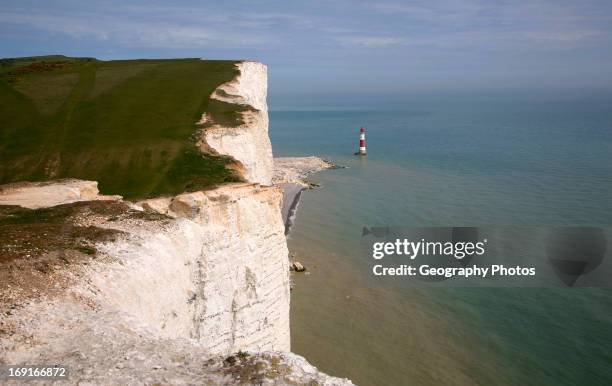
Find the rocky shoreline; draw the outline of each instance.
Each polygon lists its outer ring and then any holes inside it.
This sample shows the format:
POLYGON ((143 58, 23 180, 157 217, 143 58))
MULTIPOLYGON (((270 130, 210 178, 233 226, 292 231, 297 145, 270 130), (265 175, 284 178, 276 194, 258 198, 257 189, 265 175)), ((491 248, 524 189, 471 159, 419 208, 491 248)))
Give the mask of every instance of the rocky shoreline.
POLYGON ((302 192, 306 189, 310 189, 319 186, 307 180, 307 177, 312 174, 323 170, 338 168, 335 164, 316 156, 308 156, 306 157, 280 157, 274 158, 274 172, 272 182, 283 189, 283 201, 281 211, 285 227, 285 234, 289 234, 292 225, 293 225, 302 192))
POLYGON ((291 183, 300 185, 304 187, 311 187, 316 186, 307 180, 307 177, 311 174, 322 170, 339 168, 338 166, 327 160, 316 156, 307 156, 303 157, 274 157, 274 171, 272 179, 273 184, 277 185, 285 183, 291 183))

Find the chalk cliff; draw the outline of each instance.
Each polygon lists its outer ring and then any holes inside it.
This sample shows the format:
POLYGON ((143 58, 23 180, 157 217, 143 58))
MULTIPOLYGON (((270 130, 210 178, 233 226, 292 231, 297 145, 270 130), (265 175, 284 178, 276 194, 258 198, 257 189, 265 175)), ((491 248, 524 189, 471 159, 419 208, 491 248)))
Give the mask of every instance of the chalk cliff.
POLYGON ((130 237, 101 247, 105 254, 121 258, 110 270, 106 264, 100 274, 93 275, 91 282, 115 308, 146 319, 163 338, 188 337, 197 341, 207 348, 211 354, 224 354, 240 351, 290 351, 289 322, 289 277, 288 254, 284 232, 284 226, 279 210, 282 192, 277 187, 263 187, 257 184, 229 184, 213 190, 183 194, 169 199, 158 199, 142 202, 143 206, 177 219, 162 229, 132 231, 130 237), (146 297, 138 296, 145 289, 146 297))
MULTIPOLYGON (((244 175, 247 181, 270 185, 272 180, 273 169, 272 150, 268 132, 269 121, 266 101, 267 95, 267 67, 261 63, 251 62, 240 62, 238 66, 240 73, 235 79, 218 87, 213 94, 211 98, 218 100, 247 107, 241 114, 243 123, 235 127, 225 127, 213 122, 211 126, 203 131, 202 145, 210 147, 219 154, 232 156, 242 164, 245 170, 244 175)), ((208 118, 204 116, 200 122, 207 122, 208 118)))
MULTIPOLYGON (((243 165, 248 182, 223 185, 217 188, 131 203, 116 197, 99 197, 93 182, 71 181, 66 189, 55 187, 51 201, 37 194, 38 184, 20 191, 31 208, 53 207, 42 213, 55 221, 62 215, 62 223, 44 230, 53 234, 64 232, 66 237, 42 243, 26 259, 16 258, 20 253, 7 254, 6 264, 0 259, 0 303, 3 311, 0 316, 0 364, 62 363, 70 366, 70 383, 164 384, 237 384, 242 383, 343 385, 352 383, 319 372, 302 358, 290 352, 289 309, 290 298, 288 252, 280 210, 282 191, 270 185, 272 177, 272 152, 267 132, 266 67, 259 63, 242 62, 237 80, 222 85, 214 94, 221 100, 253 107, 243 115, 244 124, 234 129, 212 126, 204 131, 206 143, 220 153, 230 155, 243 165), (99 236, 85 240, 92 249, 77 245, 66 245, 66 239, 82 242, 82 234, 99 236)), ((12 190, 6 190, 4 203, 0 188, 0 205, 19 204, 12 190)), ((30 219, 29 212, 9 212, 8 217, 30 219)))

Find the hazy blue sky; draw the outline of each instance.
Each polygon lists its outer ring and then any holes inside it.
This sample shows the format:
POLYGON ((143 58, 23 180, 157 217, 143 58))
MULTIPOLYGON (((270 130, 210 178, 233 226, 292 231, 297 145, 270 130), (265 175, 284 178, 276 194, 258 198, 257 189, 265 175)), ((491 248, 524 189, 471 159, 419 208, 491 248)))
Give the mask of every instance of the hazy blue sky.
POLYGON ((279 94, 322 92, 398 92, 426 90, 500 89, 578 87, 612 87, 612 0, 581 0, 572 1, 554 0, 529 1, 477 0, 418 1, 229 1, 161 1, 157 2, 129 1, 3 1, 0 10, 0 56, 7 57, 60 53, 73 56, 93 56, 101 59, 191 57, 261 60, 269 66, 271 92, 279 94))

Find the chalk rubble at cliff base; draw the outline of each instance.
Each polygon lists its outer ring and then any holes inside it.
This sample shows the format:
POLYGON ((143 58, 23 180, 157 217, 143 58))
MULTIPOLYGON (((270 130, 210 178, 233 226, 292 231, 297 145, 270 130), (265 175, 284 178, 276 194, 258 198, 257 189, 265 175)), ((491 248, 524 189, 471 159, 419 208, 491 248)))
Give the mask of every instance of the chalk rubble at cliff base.
POLYGON ((306 180, 308 175, 322 170, 334 168, 336 166, 320 157, 312 156, 308 156, 304 157, 274 157, 274 171, 272 181, 275 184, 297 184, 308 188, 310 185, 306 180))
MULTIPOLYGON (((143 326, 111 310, 98 308, 92 309, 82 303, 63 299, 52 301, 31 303, 27 307, 31 318, 27 320, 17 320, 19 311, 12 317, 5 319, 5 324, 20 323, 19 349, 12 350, 10 357, 2 358, 1 363, 59 363, 69 368, 69 384, 188 384, 231 385, 236 384, 351 385, 347 380, 332 377, 320 372, 300 356, 286 352, 241 352, 233 354, 211 356, 206 347, 187 339, 168 339, 158 338, 143 326)), ((13 349, 1 340, 0 347, 3 351, 13 349)), ((39 382, 39 384, 51 384, 51 382, 39 382)))
POLYGON ((307 181, 308 175, 326 169, 334 168, 336 166, 318 157, 312 156, 306 157, 282 157, 274 158, 274 169, 272 182, 283 189, 283 199, 281 211, 285 227, 285 233, 288 234, 292 226, 301 193, 304 189, 311 188, 315 185, 307 181))

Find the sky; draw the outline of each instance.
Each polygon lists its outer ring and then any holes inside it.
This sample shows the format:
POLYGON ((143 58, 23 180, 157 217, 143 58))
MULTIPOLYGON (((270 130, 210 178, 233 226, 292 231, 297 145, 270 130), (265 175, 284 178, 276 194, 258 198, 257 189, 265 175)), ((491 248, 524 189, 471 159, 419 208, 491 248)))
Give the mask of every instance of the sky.
POLYGON ((270 93, 277 96, 346 93, 363 94, 472 90, 499 90, 585 88, 612 88, 612 0, 544 0, 522 1, 489 0, 359 1, 337 0, 315 1, 270 0, 254 1, 128 1, 102 0, 56 1, 2 0, 0 11, 0 58, 49 54, 93 57, 104 59, 196 57, 214 59, 247 59, 261 61, 269 66, 270 93))

